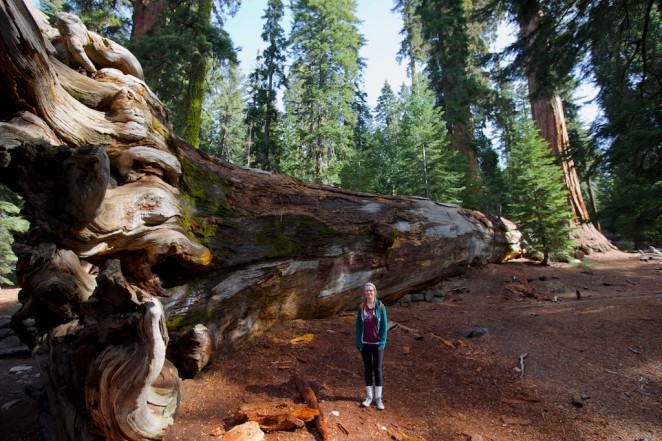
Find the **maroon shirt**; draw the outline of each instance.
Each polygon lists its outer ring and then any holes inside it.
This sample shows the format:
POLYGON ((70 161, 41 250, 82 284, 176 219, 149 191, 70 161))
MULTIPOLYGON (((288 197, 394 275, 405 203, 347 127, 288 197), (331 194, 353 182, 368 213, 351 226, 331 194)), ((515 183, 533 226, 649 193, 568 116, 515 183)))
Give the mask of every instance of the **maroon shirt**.
POLYGON ((364 309, 363 320, 364 324, 363 343, 372 344, 379 344, 378 323, 375 308, 371 309, 366 306, 364 309))

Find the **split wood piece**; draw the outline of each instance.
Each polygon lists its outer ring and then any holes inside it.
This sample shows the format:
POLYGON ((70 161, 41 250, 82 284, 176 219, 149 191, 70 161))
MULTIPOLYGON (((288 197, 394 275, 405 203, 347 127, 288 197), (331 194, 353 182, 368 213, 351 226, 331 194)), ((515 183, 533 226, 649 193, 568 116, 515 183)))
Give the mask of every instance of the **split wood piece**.
POLYGON ((323 440, 329 440, 329 437, 326 420, 314 392, 304 378, 299 375, 295 375, 295 381, 299 391, 304 398, 308 406, 319 411, 319 413, 315 420, 316 426, 321 435, 323 440))
POLYGON ((241 406, 236 413, 234 419, 234 425, 249 421, 257 422, 262 430, 266 432, 281 430, 291 430, 302 427, 320 414, 319 410, 309 407, 304 404, 299 404, 287 399, 273 402, 262 402, 248 403, 241 406))

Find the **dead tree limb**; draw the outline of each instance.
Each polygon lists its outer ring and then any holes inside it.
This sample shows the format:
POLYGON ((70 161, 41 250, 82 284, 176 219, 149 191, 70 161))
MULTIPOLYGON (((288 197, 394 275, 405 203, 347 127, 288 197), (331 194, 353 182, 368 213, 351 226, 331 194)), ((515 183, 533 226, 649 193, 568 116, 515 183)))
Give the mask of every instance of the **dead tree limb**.
POLYGON ((321 435, 323 440, 329 440, 328 427, 325 416, 319 404, 315 393, 304 378, 297 374, 295 377, 295 381, 298 389, 308 406, 319 411, 319 415, 315 418, 315 423, 318 430, 321 435))

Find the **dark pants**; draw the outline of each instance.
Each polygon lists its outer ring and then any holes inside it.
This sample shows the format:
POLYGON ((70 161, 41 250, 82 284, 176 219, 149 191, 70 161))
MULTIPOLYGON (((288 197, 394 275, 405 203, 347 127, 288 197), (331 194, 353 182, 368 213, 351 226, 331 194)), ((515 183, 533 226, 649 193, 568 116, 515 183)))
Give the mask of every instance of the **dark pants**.
POLYGON ((382 386, 382 368, 383 350, 379 350, 377 344, 365 344, 364 342, 362 349, 362 356, 364 364, 365 374, 365 382, 366 386, 373 386, 373 371, 374 373, 374 386, 382 386))

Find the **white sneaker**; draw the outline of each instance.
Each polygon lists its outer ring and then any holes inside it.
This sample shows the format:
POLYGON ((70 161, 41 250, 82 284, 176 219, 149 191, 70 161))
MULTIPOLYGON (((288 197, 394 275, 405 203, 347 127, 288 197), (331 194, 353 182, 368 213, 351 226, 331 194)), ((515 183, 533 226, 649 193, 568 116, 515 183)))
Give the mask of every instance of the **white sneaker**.
POLYGON ((371 397, 367 397, 361 404, 361 406, 365 407, 369 407, 370 406, 372 402, 372 398, 371 397))

